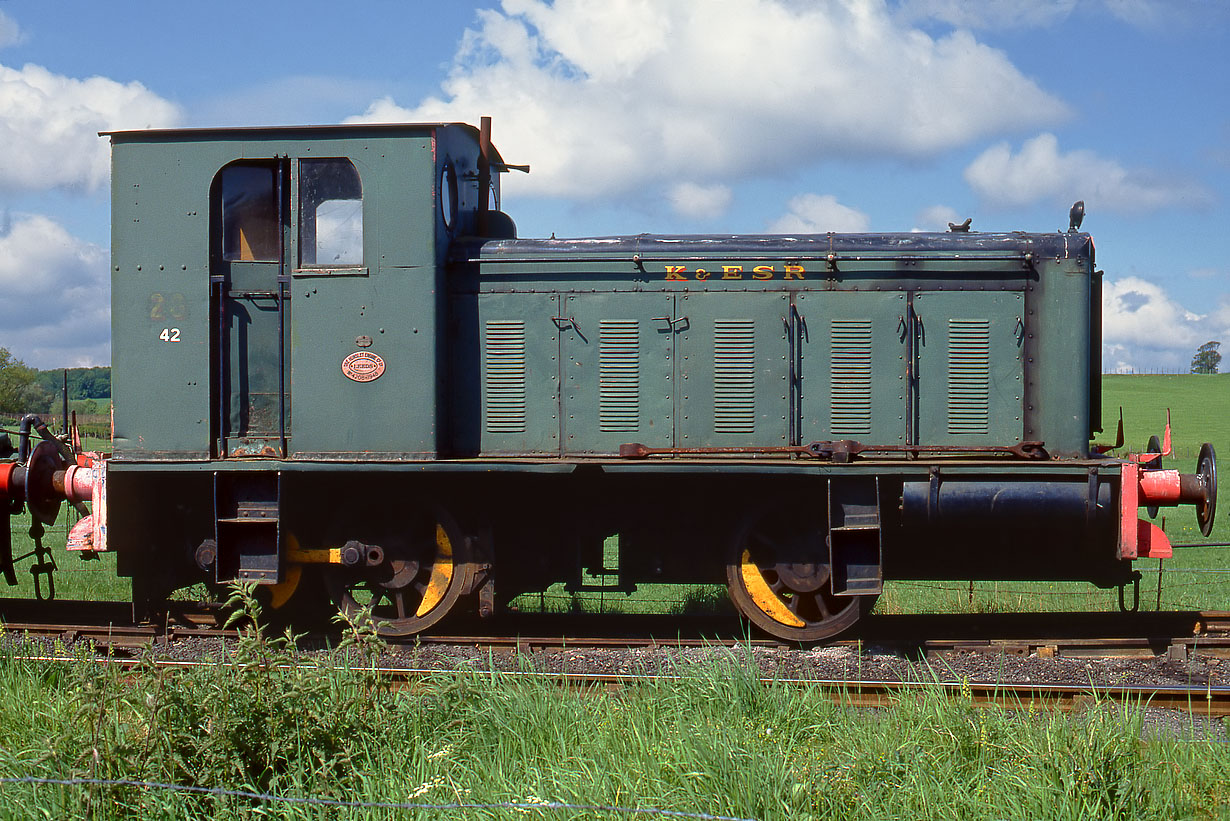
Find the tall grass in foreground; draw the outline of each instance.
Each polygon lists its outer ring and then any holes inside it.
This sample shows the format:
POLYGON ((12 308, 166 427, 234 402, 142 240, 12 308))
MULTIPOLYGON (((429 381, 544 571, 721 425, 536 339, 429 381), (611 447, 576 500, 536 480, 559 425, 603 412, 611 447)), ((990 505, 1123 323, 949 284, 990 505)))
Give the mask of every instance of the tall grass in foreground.
MULTIPOLYGON (((66 667, 18 660, 11 649, 0 654, 0 777, 97 778, 159 782, 351 801, 465 804, 560 802, 759 818, 1145 818, 1216 817, 1230 813, 1229 746, 1142 732, 1141 712, 1099 703, 1078 716, 974 707, 968 695, 947 696, 937 688, 873 713, 842 708, 821 690, 759 682, 754 668, 734 656, 678 671, 679 680, 652 680, 611 693, 573 690, 513 674, 440 674, 408 690, 393 692, 367 666, 370 630, 354 624, 347 631, 348 654, 317 661, 296 660, 290 643, 246 633, 230 664, 178 672, 145 667, 124 675, 83 661, 66 667)), ((0 789, 0 817, 383 818, 625 818, 629 815, 603 811, 567 812, 545 808, 409 810, 309 806, 112 785, 63 786, 4 783, 0 789)))

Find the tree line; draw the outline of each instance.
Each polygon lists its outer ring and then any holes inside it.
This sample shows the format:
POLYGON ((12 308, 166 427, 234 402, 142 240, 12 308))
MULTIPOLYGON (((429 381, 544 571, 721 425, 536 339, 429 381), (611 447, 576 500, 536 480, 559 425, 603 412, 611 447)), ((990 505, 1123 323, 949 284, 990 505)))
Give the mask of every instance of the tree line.
MULTIPOLYGON (((60 398, 64 385, 64 369, 40 370, 28 366, 0 346, 0 413, 14 415, 26 413, 48 414, 57 409, 53 407, 60 398)), ((111 396, 111 367, 93 367, 67 369, 68 399, 105 399, 111 396)))
POLYGON ((1209 341, 1199 347, 1191 362, 1191 373, 1208 374, 1215 374, 1219 372, 1219 367, 1222 356, 1218 349, 1221 343, 1217 341, 1209 341))

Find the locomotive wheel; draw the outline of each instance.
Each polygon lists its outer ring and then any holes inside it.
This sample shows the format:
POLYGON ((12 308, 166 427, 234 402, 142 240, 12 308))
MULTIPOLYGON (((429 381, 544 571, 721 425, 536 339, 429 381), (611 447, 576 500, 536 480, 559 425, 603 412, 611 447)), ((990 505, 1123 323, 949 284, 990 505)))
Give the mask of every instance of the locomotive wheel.
POLYGON ((875 602, 876 596, 837 596, 832 589, 832 574, 826 529, 823 524, 782 513, 782 507, 749 516, 736 535, 726 562, 728 593, 739 611, 755 626, 775 637, 791 641, 810 642, 829 638, 851 627, 875 602))
POLYGON ((392 638, 412 635, 431 627, 447 615, 461 596, 471 586, 474 570, 467 542, 452 519, 441 511, 435 511, 402 539, 385 545, 383 561, 378 566, 352 569, 333 566, 328 569, 326 581, 333 603, 351 619, 365 609, 369 610, 379 635, 392 638))

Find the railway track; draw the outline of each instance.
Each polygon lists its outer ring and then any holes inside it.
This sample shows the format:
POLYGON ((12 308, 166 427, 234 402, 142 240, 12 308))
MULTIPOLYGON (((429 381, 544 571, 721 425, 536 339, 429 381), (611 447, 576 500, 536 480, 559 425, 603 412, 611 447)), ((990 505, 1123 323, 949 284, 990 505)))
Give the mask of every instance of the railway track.
MULTIPOLYGON (((906 682, 891 680, 852 681, 833 679, 760 677, 761 684, 815 688, 825 691, 835 702, 858 708, 880 708, 889 706, 904 695, 942 690, 948 696, 968 699, 973 705, 1028 709, 1032 708, 1068 711, 1087 708, 1098 702, 1113 702, 1128 705, 1181 711, 1212 718, 1230 716, 1230 686, 1174 687, 1134 686, 1091 687, 1087 684, 1024 684, 957 681, 906 682)), ((550 678, 575 686, 600 686, 611 689, 645 683, 667 683, 680 680, 679 676, 651 676, 626 674, 541 673, 514 671, 499 674, 514 677, 550 678)), ((387 673, 403 685, 412 684, 416 677, 432 674, 439 675, 439 671, 389 671, 387 673)))
MULTIPOLYGON (((1168 613, 1023 614, 884 616, 867 619, 860 636, 833 645, 854 659, 870 651, 941 661, 958 653, 1064 659, 1148 658, 1180 663, 1198 657, 1230 658, 1230 611, 1193 611, 1168 613)), ((459 649, 502 656, 521 653, 542 658, 574 651, 611 654, 644 648, 741 648, 769 652, 792 649, 782 642, 741 636, 737 625, 717 619, 660 619, 624 617, 625 635, 601 634, 612 629, 610 618, 520 616, 501 621, 502 632, 454 629, 449 635, 419 636, 405 646, 417 654, 434 652, 444 657, 459 649)), ((765 675, 761 681, 820 689, 838 702, 858 707, 882 707, 910 692, 936 688, 979 705, 1069 710, 1107 701, 1177 710, 1205 717, 1230 717, 1230 687, 1214 684, 1211 677, 1194 686, 1095 686, 1085 683, 866 680, 860 672, 841 679, 815 676, 765 675)), ((125 604, 60 602, 37 610, 23 600, 0 600, 0 622, 7 633, 65 642, 89 641, 99 664, 132 665, 152 647, 160 667, 183 668, 217 664, 216 660, 187 660, 158 652, 195 639, 234 640, 238 632, 223 627, 225 612, 216 605, 171 602, 159 624, 133 624, 125 604), (71 613, 74 619, 56 618, 71 613)), ((543 678, 562 685, 604 690, 673 680, 673 675, 583 670, 499 672, 500 676, 543 678)), ((448 672, 448 668, 406 665, 377 668, 393 687, 417 687, 425 677, 448 672)), ((69 655, 29 653, 25 658, 69 661, 69 655)), ((327 647, 327 637, 309 640, 327 647)), ((454 628, 480 626, 462 623, 454 628)))
MULTIPOLYGON (((1197 654, 1230 659, 1230 612, 1196 611, 1131 615, 1094 613, 954 615, 932 614, 867 617, 856 637, 827 643, 831 646, 848 648, 858 652, 869 649, 914 657, 956 652, 967 652, 1076 658, 1148 658, 1164 655, 1177 662, 1197 654)), ((420 636, 415 642, 425 645, 468 645, 510 651, 530 652, 555 648, 688 647, 730 645, 770 648, 795 647, 790 643, 741 635, 737 630, 700 636, 678 631, 672 636, 669 629, 653 632, 652 625, 643 625, 636 636, 565 635, 544 630, 497 634, 420 636)), ((523 625, 530 628, 545 626, 530 619, 523 625)))
MULTIPOLYGON (((1176 611, 1139 613, 959 614, 882 615, 865 618, 856 636, 830 644, 859 652, 870 649, 916 658, 958 652, 1070 658, 1146 658, 1163 656, 1178 662, 1195 655, 1230 658, 1230 611, 1176 611)), ((726 618, 621 616, 618 620, 590 615, 512 614, 498 621, 499 632, 493 632, 489 623, 456 623, 450 633, 416 636, 406 642, 417 647, 469 646, 501 652, 535 652, 555 649, 734 646, 760 648, 789 648, 797 645, 746 635, 738 623, 726 618)), ((0 599, 0 629, 12 633, 72 642, 87 639, 103 649, 131 649, 188 639, 237 637, 236 630, 224 628, 226 613, 220 605, 169 601, 160 623, 133 624, 127 604, 112 602, 69 602, 33 603, 28 600, 0 599)))
MULTIPOLYGON (((1067 711, 1086 709, 1097 704, 1112 703, 1133 707, 1178 711, 1209 719, 1230 717, 1230 686, 1206 685, 1186 687, 1124 686, 1097 687, 1084 684, 1008 683, 1004 682, 863 680, 763 677, 758 679, 763 685, 798 687, 822 692, 837 704, 864 709, 888 707, 905 696, 940 691, 948 697, 965 699, 974 706, 1067 711)), ((424 668, 370 667, 396 690, 422 687, 428 679, 445 675, 481 675, 510 679, 533 680, 598 692, 616 691, 631 686, 672 684, 683 680, 681 676, 632 673, 502 671, 424 668)), ((153 663, 162 669, 187 669, 216 666, 216 662, 160 659, 153 663)), ((129 668, 137 664, 137 659, 105 656, 94 659, 94 663, 129 668)), ((78 658, 63 656, 26 656, 25 660, 52 663, 76 663, 78 658)))

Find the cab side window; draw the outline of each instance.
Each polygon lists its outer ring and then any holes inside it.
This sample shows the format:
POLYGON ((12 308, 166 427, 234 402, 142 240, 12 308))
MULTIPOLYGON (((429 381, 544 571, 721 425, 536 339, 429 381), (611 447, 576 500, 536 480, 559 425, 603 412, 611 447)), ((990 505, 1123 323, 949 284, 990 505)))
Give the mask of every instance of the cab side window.
POLYGON ((223 256, 226 261, 277 261, 280 257, 280 237, 276 179, 277 170, 276 165, 237 163, 226 166, 221 173, 223 256))
POLYGON ((363 264, 363 217, 362 184, 357 170, 349 159, 301 160, 299 166, 299 230, 300 266, 305 267, 359 266, 363 264))

